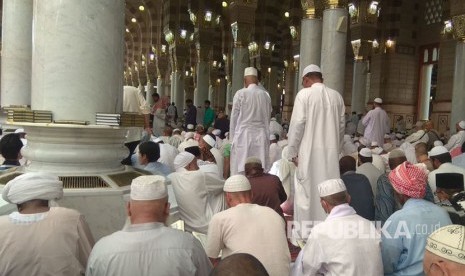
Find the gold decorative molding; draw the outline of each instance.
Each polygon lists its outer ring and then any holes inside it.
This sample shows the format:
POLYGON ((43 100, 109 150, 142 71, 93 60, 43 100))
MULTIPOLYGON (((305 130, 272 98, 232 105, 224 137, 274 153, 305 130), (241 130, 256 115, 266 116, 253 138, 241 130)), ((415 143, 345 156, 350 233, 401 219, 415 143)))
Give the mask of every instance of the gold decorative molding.
POLYGON ((452 24, 453 28, 454 38, 460 41, 465 41, 465 14, 460 14, 462 15, 457 15, 452 17, 452 24))
POLYGON ((346 0, 326 0, 325 7, 325 9, 331 9, 342 8, 346 8, 348 4, 348 1, 346 0))

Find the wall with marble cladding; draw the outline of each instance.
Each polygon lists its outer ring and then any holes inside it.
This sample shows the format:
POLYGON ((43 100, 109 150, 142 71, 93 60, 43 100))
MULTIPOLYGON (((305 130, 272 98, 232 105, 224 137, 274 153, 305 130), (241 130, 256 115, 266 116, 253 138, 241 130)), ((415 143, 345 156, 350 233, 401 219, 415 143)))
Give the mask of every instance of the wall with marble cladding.
POLYGON ((346 59, 345 72, 345 77, 344 81, 345 81, 344 95, 343 96, 346 107, 350 107, 345 111, 350 112, 350 108, 352 95, 353 74, 353 63, 350 59, 346 59))
POLYGON ((452 97, 452 92, 454 71, 456 44, 456 40, 443 40, 440 44, 440 51, 438 65, 438 80, 436 96, 436 102, 451 101, 452 97))
POLYGON ((417 101, 418 79, 418 68, 416 56, 397 54, 391 54, 384 67, 384 72, 383 76, 384 88, 382 95, 386 102, 394 104, 399 104, 416 105, 417 101))

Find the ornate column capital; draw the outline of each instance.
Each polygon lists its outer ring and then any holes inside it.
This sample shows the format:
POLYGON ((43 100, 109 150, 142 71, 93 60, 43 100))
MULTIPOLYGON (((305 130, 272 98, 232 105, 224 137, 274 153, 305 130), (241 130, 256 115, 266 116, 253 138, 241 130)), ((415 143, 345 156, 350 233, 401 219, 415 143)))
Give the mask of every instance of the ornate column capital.
POLYGON ((453 28, 454 38, 460 41, 464 41, 465 43, 465 14, 460 14, 462 15, 456 15, 452 17, 452 24, 453 28))
POLYGON ((247 46, 251 39, 252 34, 254 33, 255 21, 255 13, 257 6, 258 0, 237 0, 232 2, 230 6, 230 15, 231 29, 235 47, 247 47, 247 46))
POLYGON ((357 61, 365 60, 370 54, 371 53, 372 43, 366 40, 356 39, 358 40, 352 40, 351 43, 354 55, 354 60, 357 61))
POLYGON ((304 18, 314 19, 317 18, 321 18, 324 10, 325 10, 326 0, 301 0, 301 4, 303 9, 305 13, 304 18))
POLYGON ((325 3, 325 9, 345 8, 346 8, 348 4, 348 0, 326 0, 325 3))

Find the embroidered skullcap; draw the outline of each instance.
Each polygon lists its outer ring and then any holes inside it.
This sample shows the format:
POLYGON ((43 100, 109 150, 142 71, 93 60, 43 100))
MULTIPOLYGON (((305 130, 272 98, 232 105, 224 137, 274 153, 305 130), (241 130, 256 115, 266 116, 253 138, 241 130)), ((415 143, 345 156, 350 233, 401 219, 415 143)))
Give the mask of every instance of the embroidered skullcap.
POLYGON ((369 158, 372 157, 372 151, 370 149, 366 148, 362 148, 359 153, 361 156, 369 158))
POLYGON ((306 66, 303 71, 302 76, 302 78, 308 74, 309 73, 315 72, 320 73, 321 73, 321 71, 320 67, 314 64, 309 64, 311 65, 306 66))
POLYGON ((346 187, 342 179, 330 179, 323 182, 318 185, 319 197, 324 197, 339 193, 345 191, 346 191, 346 187))
POLYGON ((421 168, 413 165, 407 161, 405 161, 400 165, 390 172, 388 177, 394 189, 399 193, 410 197, 411 198, 424 198, 426 190, 427 173, 421 168))
POLYGON ((384 101, 380 98, 375 98, 374 101, 375 103, 382 104, 383 102, 384 101))
POLYGON ((258 73, 256 68, 252 67, 247 67, 246 69, 245 67, 244 73, 244 77, 249 76, 258 76, 258 73))
POLYGON ((433 232, 427 239, 426 246, 426 250, 438 256, 443 258, 460 264, 465 265, 465 226, 455 224, 442 227, 433 232))
POLYGON ((165 181, 165 177, 158 175, 143 175, 145 176, 140 176, 132 180, 131 185, 131 189, 130 196, 131 200, 141 201, 144 200, 155 200, 168 197, 168 193, 165 181))
POLYGON ((225 181, 225 182, 223 190, 225 192, 238 192, 247 191, 251 190, 251 186, 249 180, 243 175, 234 175, 230 177, 225 181))
POLYGON ((215 146, 216 142, 216 141, 213 137, 208 134, 207 134, 203 136, 203 140, 210 146, 213 148, 215 146))
POLYGON ((173 163, 174 165, 175 170, 177 170, 183 168, 184 168, 192 162, 195 158, 196 157, 192 154, 188 152, 180 152, 175 158, 173 163))
POLYGON ((430 152, 428 154, 429 157, 432 157, 440 155, 445 153, 449 153, 449 151, 443 146, 437 146, 433 148, 432 148, 430 152))
POLYGON ((53 200, 62 198, 63 194, 63 184, 57 176, 46 173, 38 172, 31 172, 20 175, 9 181, 4 188, 2 194, 2 198, 6 201, 13 204, 20 204, 27 201, 39 199, 40 200, 53 200))

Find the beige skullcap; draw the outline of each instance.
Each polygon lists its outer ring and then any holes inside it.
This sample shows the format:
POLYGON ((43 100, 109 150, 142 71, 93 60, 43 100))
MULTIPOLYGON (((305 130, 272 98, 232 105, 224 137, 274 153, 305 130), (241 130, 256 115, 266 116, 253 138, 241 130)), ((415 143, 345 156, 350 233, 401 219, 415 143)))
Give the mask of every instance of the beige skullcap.
POLYGON ((223 190, 225 192, 238 192, 247 191, 251 190, 251 186, 249 180, 243 175, 235 175, 230 177, 225 181, 225 182, 223 190))
POLYGON ((249 76, 258 76, 258 73, 256 68, 252 67, 247 67, 246 69, 245 67, 244 73, 244 77, 249 76))
POLYGON ((401 150, 399 149, 396 149, 392 150, 389 154, 389 159, 404 157, 405 157, 405 153, 401 150))
POLYGON ((143 175, 145 176, 140 176, 132 180, 130 196, 131 200, 155 200, 165 198, 169 195, 168 194, 167 189, 164 177, 159 175, 143 175))
POLYGON ((345 191, 346 191, 346 187, 342 179, 330 179, 323 182, 318 185, 319 197, 324 197, 339 193, 345 191))
POLYGON ((374 101, 375 103, 382 104, 383 102, 384 101, 380 98, 375 98, 374 101))
POLYGON ((449 226, 442 227, 435 231, 428 237, 426 245, 426 250, 438 256, 451 261, 465 265, 465 226, 459 225, 447 225, 449 226))
POLYGON ((253 157, 248 157, 246 160, 245 164, 258 164, 262 165, 262 163, 261 159, 257 158, 259 157, 251 156, 253 157))
POLYGON ((302 76, 302 78, 308 74, 309 73, 315 72, 320 73, 321 73, 321 71, 320 67, 314 64, 309 64, 311 65, 306 66, 303 71, 302 76))
POLYGON ((429 157, 432 157, 440 155, 445 153, 449 153, 449 151, 443 146, 436 146, 435 148, 434 146, 428 154, 429 157))
POLYGON ((369 158, 372 157, 372 151, 370 149, 366 148, 362 148, 359 153, 360 155, 361 156, 369 158))

